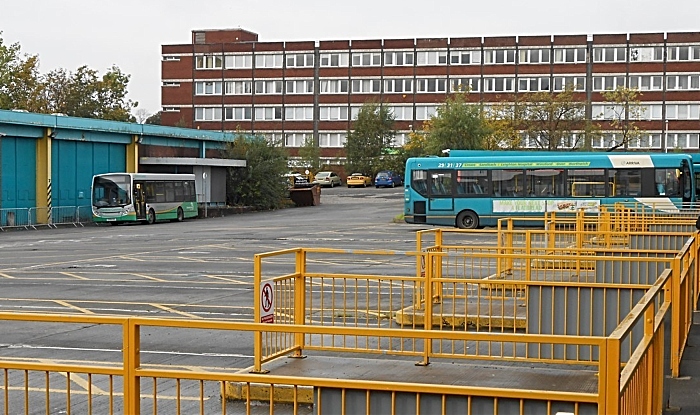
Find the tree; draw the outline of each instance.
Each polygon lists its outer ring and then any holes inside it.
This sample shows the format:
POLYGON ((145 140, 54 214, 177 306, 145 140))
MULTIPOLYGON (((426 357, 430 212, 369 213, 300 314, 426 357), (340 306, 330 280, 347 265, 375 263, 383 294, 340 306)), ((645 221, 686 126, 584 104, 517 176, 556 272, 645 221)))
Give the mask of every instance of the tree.
POLYGON ((568 147, 575 148, 582 145, 584 134, 579 134, 573 139, 575 131, 583 130, 586 122, 585 115, 585 103, 575 99, 573 85, 567 85, 561 93, 554 93, 546 91, 525 95, 517 104, 523 106, 522 121, 523 130, 538 149, 549 150, 555 150, 561 147, 568 147))
POLYGON ((272 209, 281 207, 283 201, 287 195, 288 187, 282 176, 287 172, 287 156, 285 148, 278 143, 271 142, 260 136, 249 136, 242 134, 239 130, 233 142, 228 143, 224 151, 224 157, 229 158, 246 160, 246 168, 229 168, 229 178, 227 188, 228 199, 235 204, 254 207, 258 209, 272 209))
POLYGON ((159 111, 149 117, 145 120, 145 124, 160 125, 161 125, 161 119, 162 111, 159 111))
POLYGON ((443 150, 450 149, 484 149, 486 140, 491 133, 491 128, 482 116, 480 106, 467 102, 467 93, 460 92, 449 95, 444 104, 439 107, 436 113, 428 122, 424 123, 424 131, 426 135, 426 144, 425 149, 428 154, 441 155, 443 150))
POLYGON ((151 115, 147 112, 149 111, 144 108, 139 108, 135 110, 133 115, 137 123, 142 124, 146 123, 146 122, 151 115))
MULTIPOLYGON (((637 89, 618 86, 615 90, 606 91, 601 94, 606 101, 605 110, 606 118, 610 117, 610 130, 615 133, 615 137, 614 144, 606 150, 611 151, 624 146, 626 148, 631 144, 636 142, 647 133, 639 128, 636 121, 643 117, 645 109, 641 104, 639 97, 641 94, 637 89)), ((594 117, 599 114, 593 114, 594 117)))
POLYGON ((391 147, 393 138, 395 134, 394 125, 394 115, 386 105, 381 105, 375 102, 366 102, 360 109, 356 119, 352 125, 352 130, 348 131, 347 138, 345 145, 348 167, 354 172, 361 172, 365 174, 374 174, 379 170, 380 160, 388 151, 391 147))
POLYGON ((10 45, 5 45, 1 36, 0 38, 0 109, 24 109, 28 111, 35 111, 38 106, 36 101, 39 87, 38 56, 34 55, 21 55, 21 46, 17 43, 10 45))
POLYGON ((320 148, 315 145, 314 139, 312 135, 307 135, 305 139, 304 144, 299 148, 298 153, 300 159, 301 166, 300 166, 313 172, 317 172, 320 168, 320 148))
POLYGON ((21 55, 19 43, 6 46, 0 36, 0 109, 21 109, 33 112, 48 113, 59 113, 80 117, 122 121, 134 121, 130 111, 139 104, 126 99, 128 83, 130 76, 121 72, 117 66, 112 66, 101 78, 95 70, 82 66, 72 73, 62 69, 56 69, 44 75, 39 74, 38 55, 21 55))
POLYGON ((498 102, 490 106, 485 112, 485 121, 491 130, 491 134, 486 139, 484 147, 489 150, 508 149, 515 149, 521 147, 522 141, 521 131, 523 122, 523 106, 518 103, 502 102, 498 102))

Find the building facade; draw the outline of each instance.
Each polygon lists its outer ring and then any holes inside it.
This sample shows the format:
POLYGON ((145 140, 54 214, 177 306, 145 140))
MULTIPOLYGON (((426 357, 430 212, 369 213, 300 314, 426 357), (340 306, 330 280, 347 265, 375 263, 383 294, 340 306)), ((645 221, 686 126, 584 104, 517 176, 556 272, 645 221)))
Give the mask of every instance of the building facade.
MULTIPOLYGON (((410 131, 421 129, 422 123, 431 117, 449 93, 470 88, 469 100, 483 104, 486 109, 494 103, 513 101, 519 94, 543 91, 561 92, 567 84, 574 87, 576 96, 587 103, 587 116, 603 126, 603 136, 590 144, 595 149, 609 148, 616 143, 616 132, 604 130, 612 116, 601 93, 622 86, 639 89, 642 113, 636 123, 645 133, 641 139, 629 144, 629 150, 698 152, 700 127, 700 33, 666 33, 403 39, 281 42, 259 42, 257 34, 241 29, 192 31, 192 44, 162 45, 162 123, 210 130, 251 132, 265 135, 284 143, 293 153, 310 138, 319 146, 324 163, 341 163, 346 133, 363 103, 374 100, 390 107, 396 119, 395 146, 404 144, 410 131)), ((523 147, 533 147, 534 143, 525 138, 523 147)))

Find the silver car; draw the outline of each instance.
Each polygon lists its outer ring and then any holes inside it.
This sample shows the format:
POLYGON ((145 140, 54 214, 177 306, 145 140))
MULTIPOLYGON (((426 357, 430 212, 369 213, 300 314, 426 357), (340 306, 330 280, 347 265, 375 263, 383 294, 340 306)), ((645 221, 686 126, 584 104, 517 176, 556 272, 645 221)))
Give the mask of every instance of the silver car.
POLYGON ((327 186, 332 188, 333 187, 342 185, 342 181, 340 177, 334 172, 326 171, 316 173, 313 183, 323 187, 327 186))

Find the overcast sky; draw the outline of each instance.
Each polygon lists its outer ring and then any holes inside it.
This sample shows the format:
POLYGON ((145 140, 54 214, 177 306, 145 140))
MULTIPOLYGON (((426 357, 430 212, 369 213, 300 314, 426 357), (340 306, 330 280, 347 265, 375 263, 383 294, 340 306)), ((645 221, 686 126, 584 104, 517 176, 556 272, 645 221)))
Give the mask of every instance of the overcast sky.
POLYGON ((260 41, 275 41, 446 37, 632 33, 687 32, 700 30, 700 0, 528 0, 411 0, 395 1, 363 0, 268 0, 264 1, 218 0, 26 0, 22 1, 0 0, 0 29, 5 44, 19 43, 23 53, 39 56, 41 74, 57 68, 75 71, 79 66, 86 65, 102 74, 114 64, 130 76, 129 98, 151 113, 160 110, 160 62, 161 44, 190 44, 192 30, 242 28, 258 33, 260 41))

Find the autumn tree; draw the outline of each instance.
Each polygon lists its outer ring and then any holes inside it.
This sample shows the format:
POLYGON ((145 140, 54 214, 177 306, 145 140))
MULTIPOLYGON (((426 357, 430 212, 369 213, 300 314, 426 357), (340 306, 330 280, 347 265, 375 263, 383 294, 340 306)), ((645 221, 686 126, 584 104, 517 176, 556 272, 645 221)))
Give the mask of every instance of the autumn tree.
MULTIPOLYGON (((606 102, 604 108, 604 118, 609 121, 610 131, 615 134, 614 144, 607 149, 607 151, 612 151, 622 147, 626 148, 631 144, 637 143, 646 132, 642 130, 638 127, 637 121, 642 119, 645 110, 639 99, 641 93, 636 89, 619 86, 614 90, 606 91, 601 94, 606 102)), ((593 114, 594 118, 600 114, 593 114)))
POLYGON ((390 148, 395 134, 394 125, 394 115, 386 105, 381 105, 375 102, 366 102, 360 109, 356 118, 353 122, 351 129, 347 134, 347 139, 345 144, 347 163, 350 170, 367 174, 375 174, 380 168, 380 161, 390 148))
POLYGON ((38 55, 22 55, 20 44, 5 45, 0 36, 0 109, 21 109, 33 112, 48 113, 60 113, 72 116, 121 121, 134 121, 130 111, 139 105, 126 98, 130 75, 124 74, 116 65, 110 68, 101 76, 94 70, 83 65, 74 72, 70 72, 64 69, 56 69, 44 75, 39 74, 38 55))
POLYGON ((425 149, 428 154, 439 155, 446 149, 484 149, 486 140, 491 133, 491 129, 483 117, 479 105, 467 103, 467 93, 458 92, 447 97, 445 103, 438 107, 437 112, 425 123, 423 129, 426 135, 425 149))
POLYGON ((586 103, 575 98, 573 86, 569 85, 562 92, 556 93, 545 91, 524 95, 517 104, 522 106, 522 124, 523 131, 539 150, 554 150, 564 147, 575 148, 581 146, 584 136, 583 134, 574 135, 575 132, 583 130, 586 123, 585 112, 586 103))
POLYGON ((484 141, 484 148, 489 150, 510 149, 515 149, 521 147, 522 143, 522 137, 521 132, 524 120, 523 113, 524 106, 516 102, 497 102, 486 107, 484 113, 485 121, 492 133, 484 141))
POLYGON ((158 111, 150 116, 145 120, 145 124, 160 125, 161 125, 161 119, 162 111, 158 111))

